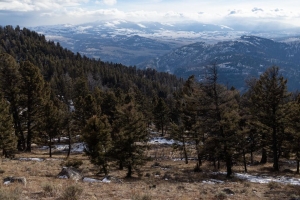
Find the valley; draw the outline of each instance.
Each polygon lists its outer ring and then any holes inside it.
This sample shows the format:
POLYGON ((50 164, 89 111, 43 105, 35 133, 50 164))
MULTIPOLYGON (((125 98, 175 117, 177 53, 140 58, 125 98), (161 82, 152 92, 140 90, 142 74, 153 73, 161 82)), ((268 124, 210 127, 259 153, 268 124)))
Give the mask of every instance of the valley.
POLYGON ((186 79, 191 75, 195 75, 200 82, 206 75, 206 69, 209 65, 216 64, 220 69, 220 83, 237 88, 242 91, 246 90, 245 80, 252 78, 256 78, 267 68, 275 65, 280 67, 284 76, 289 79, 288 88, 294 91, 298 89, 299 64, 298 57, 300 46, 299 33, 296 29, 272 30, 266 30, 260 29, 252 31, 244 27, 231 27, 220 25, 207 24, 192 22, 173 24, 152 22, 138 23, 127 21, 114 20, 116 21, 100 21, 79 25, 63 25, 32 27, 31 29, 45 35, 48 40, 52 40, 59 43, 63 47, 91 58, 98 59, 105 62, 121 63, 128 66, 136 66, 141 69, 151 68, 163 72, 167 72, 186 79))

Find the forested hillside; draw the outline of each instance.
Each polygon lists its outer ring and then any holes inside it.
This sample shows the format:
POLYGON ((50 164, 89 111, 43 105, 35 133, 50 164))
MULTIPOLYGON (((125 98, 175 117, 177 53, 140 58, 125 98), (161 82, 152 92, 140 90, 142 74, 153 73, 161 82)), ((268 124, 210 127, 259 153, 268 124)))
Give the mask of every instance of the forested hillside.
POLYGON ((298 164, 297 170, 299 174, 299 141, 300 101, 298 95, 287 92, 287 80, 281 74, 278 66, 269 67, 258 79, 247 80, 248 90, 242 94, 233 87, 229 88, 219 83, 218 67, 214 65, 208 67, 205 79, 198 83, 193 75, 185 82, 167 73, 159 73, 152 69, 140 70, 120 64, 106 63, 73 53, 50 41, 46 41, 44 36, 24 28, 0 27, 0 129, 0 147, 7 158, 17 151, 31 151, 32 144, 48 144, 50 158, 54 138, 67 137, 70 147, 73 140, 82 140, 86 146, 86 152, 92 163, 100 167, 101 171, 107 175, 110 165, 117 165, 119 169, 127 168, 127 177, 132 177, 133 171, 150 159, 145 153, 150 135, 150 128, 154 127, 162 136, 174 139, 178 144, 173 146, 182 153, 187 164, 192 153, 197 156, 196 172, 201 171, 201 166, 204 161, 212 162, 215 169, 219 169, 221 164, 225 165, 228 177, 232 176, 232 167, 234 163, 242 163, 245 171, 247 171, 247 162, 254 163, 254 154, 260 155, 260 163, 272 162, 274 171, 280 171, 280 158, 295 159, 298 164))

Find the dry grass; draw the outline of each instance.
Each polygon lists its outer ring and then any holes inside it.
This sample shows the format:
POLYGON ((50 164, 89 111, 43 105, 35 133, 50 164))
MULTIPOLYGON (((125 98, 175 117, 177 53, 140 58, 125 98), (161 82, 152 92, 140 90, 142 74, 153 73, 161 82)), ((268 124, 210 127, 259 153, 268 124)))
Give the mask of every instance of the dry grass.
MULTIPOLYGON (((190 161, 189 164, 184 164, 184 161, 174 161, 170 158, 180 158, 180 153, 174 152, 172 148, 163 145, 154 147, 148 152, 148 156, 152 156, 154 159, 146 164, 140 171, 135 173, 132 179, 125 179, 126 174, 126 170, 122 171, 111 168, 110 175, 122 180, 123 183, 88 183, 80 181, 76 182, 71 180, 59 179, 55 177, 61 170, 62 163, 70 163, 78 160, 82 161, 80 168, 83 172, 84 176, 93 178, 102 179, 104 176, 97 176, 98 170, 95 166, 91 165, 87 157, 80 154, 71 155, 71 161, 65 161, 65 154, 55 154, 52 159, 48 159, 46 151, 35 150, 31 153, 20 153, 15 157, 29 157, 44 158, 45 160, 41 162, 36 161, 2 160, 0 167, 2 179, 8 176, 24 176, 27 180, 26 186, 17 183, 6 186, 0 183, 0 199, 59 199, 63 200, 72 199, 85 199, 90 200, 95 199, 116 199, 149 200, 153 199, 157 200, 164 199, 180 200, 199 199, 270 199, 296 199, 300 197, 300 192, 298 186, 286 185, 272 182, 267 184, 252 183, 234 178, 227 180, 224 175, 216 174, 211 174, 213 168, 211 163, 205 162, 202 167, 203 172, 195 173, 193 170, 195 166, 195 161, 190 161), (218 179, 226 182, 214 184, 202 183, 203 180, 218 179), (233 194, 228 194, 228 191, 233 192, 233 194)), ((248 168, 249 173, 263 173, 271 176, 275 174, 268 170, 272 164, 253 166, 248 168)), ((243 166, 234 166, 234 172, 243 172, 243 166)), ((226 171, 222 167, 220 171, 226 171)))

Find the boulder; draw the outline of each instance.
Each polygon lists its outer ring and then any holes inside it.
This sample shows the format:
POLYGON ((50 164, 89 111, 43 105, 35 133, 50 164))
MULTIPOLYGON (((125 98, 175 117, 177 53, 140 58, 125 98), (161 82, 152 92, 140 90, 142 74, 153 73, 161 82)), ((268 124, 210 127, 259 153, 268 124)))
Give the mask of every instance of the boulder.
POLYGON ((227 188, 226 188, 222 190, 224 191, 223 192, 227 193, 225 194, 233 195, 234 193, 231 189, 227 188))
POLYGON ((3 179, 3 183, 6 185, 10 184, 11 183, 22 183, 25 187, 27 183, 27 182, 25 177, 17 177, 9 176, 11 177, 7 177, 3 179))
POLYGON ((80 172, 74 168, 72 167, 63 167, 63 168, 59 174, 57 176, 58 178, 67 179, 77 180, 81 180, 83 178, 80 172))

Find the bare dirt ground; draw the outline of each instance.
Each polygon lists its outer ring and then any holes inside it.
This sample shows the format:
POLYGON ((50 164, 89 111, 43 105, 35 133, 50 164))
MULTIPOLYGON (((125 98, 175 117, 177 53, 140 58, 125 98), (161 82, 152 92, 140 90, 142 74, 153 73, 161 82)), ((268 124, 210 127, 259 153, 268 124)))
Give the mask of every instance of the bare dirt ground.
MULTIPOLYGON (((18 153, 14 159, 2 159, 0 163, 0 175, 3 179, 9 176, 19 176, 27 178, 27 184, 13 183, 6 185, 1 180, 0 187, 0 199, 71 199, 84 199, 88 200, 93 199, 129 199, 136 200, 165 199, 179 200, 198 199, 234 199, 238 200, 243 199, 300 199, 300 186, 296 185, 273 182, 265 183, 254 183, 234 177, 227 180, 224 174, 217 173, 213 170, 212 163, 206 162, 201 166, 203 172, 194 172, 195 162, 192 160, 186 165, 183 160, 173 158, 180 158, 180 153, 174 151, 170 146, 164 145, 152 145, 152 149, 147 152, 153 159, 134 173, 133 178, 126 179, 126 169, 121 171, 111 167, 110 170, 110 176, 121 181, 111 181, 110 183, 100 182, 95 183, 62 179, 56 178, 66 161, 66 153, 56 152, 50 160, 47 150, 34 149, 31 153, 18 153), (19 158, 43 158, 42 162, 36 159, 32 160, 19 160, 19 158)), ((84 177, 94 178, 100 180, 104 178, 103 174, 97 175, 99 169, 91 164, 85 155, 76 153, 71 155, 70 160, 82 160, 83 164, 79 167, 84 177)), ((248 166, 248 174, 261 174, 269 176, 288 176, 296 178, 300 177, 293 172, 288 173, 284 172, 274 173, 270 170, 272 165, 269 163, 264 165, 248 166)), ((232 171, 243 173, 243 166, 234 166, 232 171)), ((295 171, 294 165, 286 164, 281 169, 290 169, 295 171)), ((224 164, 222 162, 220 172, 225 172, 224 164)))

